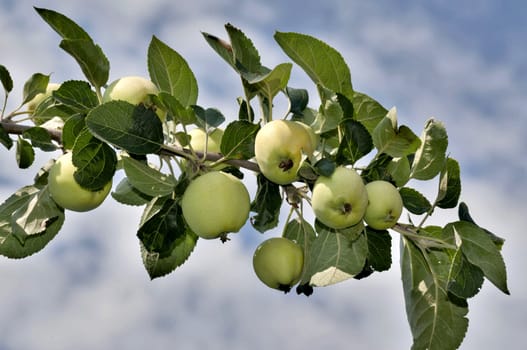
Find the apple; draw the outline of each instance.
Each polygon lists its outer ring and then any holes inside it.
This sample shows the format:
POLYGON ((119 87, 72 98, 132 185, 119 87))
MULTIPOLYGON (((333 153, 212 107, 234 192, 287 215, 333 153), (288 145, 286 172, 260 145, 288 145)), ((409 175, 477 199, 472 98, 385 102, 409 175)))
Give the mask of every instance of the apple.
MULTIPOLYGON (((190 145, 194 151, 205 152, 206 148, 208 153, 220 153, 220 148, 224 130, 216 128, 207 136, 206 131, 202 128, 196 128, 191 130, 188 134, 191 137, 190 141, 190 145)), ((216 170, 220 170, 226 167, 226 164, 220 164, 216 167, 213 168, 216 170)), ((210 161, 206 161, 205 164, 210 164, 210 161)))
POLYGON ((303 270, 304 256, 302 248, 294 242, 284 237, 275 237, 264 241, 257 248, 253 256, 253 268, 258 278, 266 285, 271 288, 280 290, 286 293, 289 292, 292 286, 299 282, 303 270))
POLYGON ((111 181, 106 184, 103 188, 97 191, 91 191, 80 186, 74 178, 74 173, 77 169, 72 161, 72 152, 67 152, 58 158, 55 163, 51 166, 48 176, 48 189, 53 200, 60 206, 73 211, 82 212, 91 210, 97 207, 103 202, 110 192, 112 185, 111 181))
POLYGON ((366 184, 366 190, 368 195, 369 203, 365 212, 364 221, 371 227, 377 230, 384 230, 393 227, 397 222, 402 213, 403 206, 403 202, 400 194, 396 187, 387 181, 378 180, 366 184))
POLYGON ((27 103, 27 108, 29 112, 33 113, 39 104, 51 95, 53 91, 57 90, 61 85, 62 84, 56 83, 48 83, 47 87, 46 88, 46 92, 37 94, 34 98, 27 103))
MULTIPOLYGON (((125 101, 131 104, 136 105, 143 103, 149 106, 153 105, 150 95, 156 95, 160 92, 155 84, 150 80, 140 76, 126 76, 114 81, 105 89, 102 101, 107 102, 115 100, 120 100, 125 101)), ((156 108, 156 113, 163 122, 166 117, 166 112, 160 108, 156 108)))
POLYGON ((352 226, 360 222, 364 216, 368 203, 368 195, 362 179, 355 170, 341 166, 335 169, 331 176, 319 176, 314 185, 312 193, 311 204, 316 218, 325 225, 334 229, 340 229, 352 226))
POLYGON ((289 184, 295 181, 297 177, 297 172, 303 159, 303 155, 311 156, 314 149, 314 142, 306 129, 307 125, 303 126, 296 122, 284 120, 274 120, 265 124, 258 132, 255 139, 255 158, 263 175, 271 181, 281 185, 289 184))
POLYGON ((183 194, 181 202, 183 216, 190 229, 201 238, 212 239, 220 237, 225 240, 226 234, 230 232, 238 232, 246 222, 249 216, 250 206, 250 199, 248 191, 242 181, 230 174, 218 171, 212 171, 193 179, 183 194))

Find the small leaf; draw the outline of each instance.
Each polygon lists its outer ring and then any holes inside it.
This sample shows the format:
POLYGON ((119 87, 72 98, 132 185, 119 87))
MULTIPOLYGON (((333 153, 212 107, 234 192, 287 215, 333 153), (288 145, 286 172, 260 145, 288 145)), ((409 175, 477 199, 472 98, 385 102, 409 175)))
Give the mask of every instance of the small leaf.
POLYGON ((76 140, 79 135, 84 131, 86 127, 85 120, 85 116, 81 114, 75 114, 66 120, 63 127, 62 135, 62 139, 63 147, 67 150, 73 149, 76 140))
POLYGON ((169 195, 169 194, 173 193, 176 185, 176 180, 170 175, 166 175, 155 169, 149 166, 146 162, 142 162, 129 157, 122 157, 123 167, 129 182, 133 187, 144 194, 152 197, 169 195))
POLYGON ((282 198, 280 194, 280 187, 276 184, 266 179, 262 174, 258 174, 257 179, 257 190, 256 195, 251 205, 251 211, 256 213, 256 215, 252 216, 250 220, 253 227, 260 232, 263 233, 268 230, 277 226, 282 202, 282 198))
POLYGON ((405 187, 399 189, 399 192, 403 201, 404 207, 409 211, 414 214, 419 215, 423 214, 431 210, 432 206, 430 202, 420 193, 414 189, 405 187))
MULTIPOLYGON (((477 225, 470 215, 468 207, 464 202, 459 203, 458 211, 458 215, 460 220, 462 221, 466 221, 471 223, 477 225)), ((505 241, 506 240, 498 236, 484 228, 480 227, 482 229, 486 232, 497 247, 501 250, 502 247, 505 241)))
POLYGON ((436 200, 436 205, 441 208, 447 209, 448 208, 456 208, 460 195, 461 191, 460 168, 458 162, 452 158, 448 157, 444 168, 441 172, 439 187, 438 196, 436 200))
POLYGON ((371 134, 373 131, 377 125, 387 114, 388 110, 383 107, 380 103, 365 94, 355 91, 351 100, 354 108, 354 112, 353 113, 354 119, 362 123, 371 134))
POLYGON ((53 97, 58 101, 72 110, 79 113, 85 113, 95 107, 99 104, 96 94, 88 83, 84 81, 72 81, 63 82, 59 88, 53 92, 53 97))
POLYGON ((342 139, 336 155, 336 161, 340 164, 353 164, 358 160, 369 153, 373 148, 372 138, 366 128, 361 123, 351 119, 346 119, 341 122, 339 126, 342 133, 342 139))
POLYGON ((318 175, 328 177, 332 175, 335 170, 337 166, 335 162, 328 158, 323 158, 321 159, 315 163, 314 168, 318 175))
POLYGON ((4 145, 9 151, 13 145, 13 141, 8 134, 1 123, 0 124, 0 143, 4 145))
POLYGON ((179 54, 155 36, 153 36, 148 48, 148 69, 151 79, 158 87, 160 91, 169 93, 173 96, 185 107, 196 104, 198 93, 198 87, 196 79, 186 60, 179 54))
POLYGON ((311 127, 315 133, 322 134, 337 129, 337 128, 343 119, 344 113, 337 94, 318 85, 318 90, 321 97, 321 104, 317 113, 314 121, 311 125, 311 127))
POLYGON ((307 222, 303 218, 299 217, 288 222, 284 229, 283 237, 291 240, 297 243, 303 249, 304 253, 304 261, 303 274, 300 280, 309 280, 310 276, 306 276, 307 271, 307 267, 310 263, 310 252, 312 243, 316 238, 316 233, 313 227, 307 222))
POLYGON ((313 37, 304 34, 294 33, 276 32, 274 36, 275 39, 286 54, 305 71, 315 84, 319 84, 335 92, 340 93, 351 99, 353 96, 353 90, 351 80, 351 74, 348 66, 339 52, 322 41, 313 37))
POLYGON ((145 205, 153 199, 149 196, 141 192, 132 186, 128 178, 123 178, 119 183, 111 194, 113 198, 121 204, 137 206, 145 205))
POLYGON ((409 181, 410 171, 410 163, 408 157, 399 157, 397 158, 393 158, 387 166, 386 170, 390 175, 392 179, 395 183, 396 187, 401 187, 405 185, 409 181))
POLYGON ((13 87, 13 82, 9 72, 5 66, 1 65, 0 66, 0 82, 2 83, 4 90, 8 93, 12 91, 13 87))
POLYGON ((32 127, 25 130, 22 134, 24 138, 31 140, 32 146, 42 149, 44 151, 53 151, 57 149, 57 146, 53 143, 50 135, 47 130, 41 127, 32 127))
POLYGON ((412 165, 411 177, 420 180, 428 180, 434 177, 444 168, 445 164, 446 151, 448 143, 447 133, 443 123, 432 118, 433 119, 428 120, 421 136, 421 144, 415 155, 412 165))
POLYGON ((192 106, 195 114, 198 118, 198 123, 202 128, 207 129, 210 127, 217 127, 221 125, 225 120, 225 118, 222 113, 218 109, 212 108, 203 109, 202 107, 195 105, 192 106))
POLYGON ((166 92, 160 92, 157 97, 160 101, 165 110, 167 110, 168 114, 177 122, 185 125, 192 124, 196 123, 196 115, 193 108, 191 106, 185 107, 178 101, 176 97, 166 92))
POLYGON ((74 39, 91 40, 91 39, 87 32, 73 21, 64 15, 59 13, 52 10, 41 8, 34 7, 38 14, 63 38, 68 39, 74 39))
POLYGON ((308 91, 305 89, 299 89, 288 87, 285 88, 285 93, 288 98, 290 102, 290 112, 296 115, 296 114, 301 115, 305 109, 308 105, 309 100, 308 91))
POLYGON ((292 64, 288 63, 282 63, 277 66, 271 71, 264 74, 243 74, 243 77, 251 84, 255 85, 260 93, 265 96, 268 100, 272 100, 278 92, 282 91, 286 87, 289 80, 292 67, 292 64))
POLYGON ((60 42, 60 47, 69 54, 76 60, 85 76, 91 84, 97 88, 104 86, 108 82, 110 65, 108 60, 99 45, 90 40, 78 39, 65 39, 60 42))
POLYGON ((366 227, 366 234, 368 245, 368 250, 367 263, 372 270, 379 272, 389 270, 391 266, 392 261, 391 250, 391 237, 387 230, 380 231, 374 230, 370 227, 366 227))
POLYGON ((229 23, 224 26, 230 38, 234 64, 237 70, 241 72, 256 73, 260 73, 262 68, 259 54, 251 40, 239 29, 229 23))
POLYGON ((117 158, 114 150, 107 144, 94 137, 88 129, 84 129, 79 135, 76 140, 72 152, 72 161, 77 169, 74 174, 74 177, 81 187, 94 191, 100 190, 112 180, 116 170, 117 158))
POLYGON ((86 119, 86 125, 94 135, 103 140, 134 154, 143 154, 156 153, 161 147, 164 140, 162 124, 158 117, 152 109, 148 109, 141 105, 135 106, 124 101, 113 101, 103 104, 91 110, 86 119))
POLYGON ((250 159, 254 157, 254 143, 256 134, 260 128, 259 124, 254 124, 247 121, 240 120, 230 123, 225 129, 220 148, 221 152, 226 158, 233 159, 250 159))
POLYGON ((45 75, 40 73, 35 73, 25 82, 23 90, 23 104, 24 104, 32 100, 37 94, 45 92, 49 81, 49 75, 45 75))
POLYGON ((232 46, 227 42, 221 39, 214 35, 208 33, 202 32, 203 35, 209 45, 232 67, 236 69, 232 50, 232 46))
POLYGON ((390 111, 386 117, 379 122, 372 133, 373 143, 380 153, 385 153, 393 157, 402 157, 414 153, 418 148, 420 144, 419 138, 406 126, 402 126, 398 128, 394 126, 392 118, 389 117, 390 111))
POLYGON ((453 294, 460 298, 470 298, 476 295, 480 290, 484 281, 484 274, 478 267, 470 263, 460 249, 457 250, 453 259, 454 260, 449 278, 448 288, 448 292, 453 294))
POLYGON ((17 163, 20 169, 25 169, 29 167, 33 164, 35 155, 34 150, 30 143, 19 136, 18 139, 16 153, 16 157, 17 163))
POLYGON ((461 250, 469 262, 482 270, 486 278, 505 294, 510 294, 507 285, 507 278, 505 264, 501 255, 498 249, 486 232, 474 224, 464 221, 460 221, 447 225, 445 228, 446 231, 452 230, 457 239, 461 239, 461 250))

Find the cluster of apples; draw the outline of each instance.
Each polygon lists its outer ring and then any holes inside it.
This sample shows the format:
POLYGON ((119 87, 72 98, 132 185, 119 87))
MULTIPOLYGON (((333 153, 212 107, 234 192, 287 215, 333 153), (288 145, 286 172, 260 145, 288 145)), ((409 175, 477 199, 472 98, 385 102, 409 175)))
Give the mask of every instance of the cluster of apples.
MULTIPOLYGON (((319 176, 312 187, 311 205, 316 218, 327 227, 338 230, 359 224, 362 220, 373 229, 384 230, 393 227, 401 215, 403 204, 398 189, 387 181, 378 180, 366 184, 355 169, 339 165, 330 176, 319 176)), ((181 206, 184 219, 191 230, 201 238, 212 239, 220 237, 225 240, 228 233, 239 231, 248 220, 250 209, 250 196, 242 181, 229 173, 221 172, 221 166, 194 178, 188 186, 181 200, 181 206)), ((262 126, 255 137, 255 159, 262 174, 271 181, 280 185, 288 185, 298 180, 298 171, 306 159, 313 159, 320 139, 308 125, 298 121, 282 120, 273 120, 262 126)), ((281 237, 275 237, 265 241, 258 246, 253 257, 253 267, 258 278, 269 287, 287 292, 301 277, 304 258, 303 249, 291 240, 281 237)), ((81 187, 75 180, 73 175, 76 169, 72 161, 72 152, 65 152, 49 170, 48 181, 50 194, 57 204, 69 210, 86 211, 96 208, 104 201, 111 189, 111 181, 98 191, 91 191, 81 187)), ((123 100, 133 104, 152 104, 151 96, 158 93, 158 89, 150 80, 136 76, 128 76, 115 81, 108 86, 104 92, 103 101, 123 100)), ((191 149, 201 152, 219 153, 223 134, 222 129, 215 129, 209 133, 200 127, 189 131, 191 149)), ((50 84, 46 92, 29 103, 27 108, 32 109, 61 85, 50 84)), ((164 111, 159 109, 155 111, 161 119, 165 120, 164 111)))

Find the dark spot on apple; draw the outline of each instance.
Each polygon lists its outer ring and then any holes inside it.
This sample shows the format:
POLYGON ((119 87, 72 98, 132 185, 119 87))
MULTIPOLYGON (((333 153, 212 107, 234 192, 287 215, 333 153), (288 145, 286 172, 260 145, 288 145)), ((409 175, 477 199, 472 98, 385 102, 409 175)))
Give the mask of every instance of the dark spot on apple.
POLYGON ((279 166, 280 170, 281 169, 285 172, 289 170, 293 167, 294 163, 291 159, 285 159, 281 161, 278 166, 279 166))
POLYGON ((343 214, 347 214, 351 212, 352 210, 352 205, 348 203, 345 203, 342 207, 341 209, 343 214))

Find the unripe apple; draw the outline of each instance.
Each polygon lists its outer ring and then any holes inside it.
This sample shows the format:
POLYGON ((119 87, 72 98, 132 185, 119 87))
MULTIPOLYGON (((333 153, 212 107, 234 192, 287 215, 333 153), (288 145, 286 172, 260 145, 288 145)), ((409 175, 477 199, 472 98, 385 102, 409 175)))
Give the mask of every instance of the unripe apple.
POLYGON ((361 177, 355 170, 341 166, 336 168, 330 177, 323 176, 319 176, 314 185, 311 198, 313 211, 317 219, 325 225, 334 229, 340 229, 355 225, 360 222, 364 215, 368 204, 368 197, 365 186, 361 177))
MULTIPOLYGON (((190 141, 190 145, 194 151, 205 152, 206 147, 208 153, 220 153, 220 149, 222 137, 224 132, 220 129, 215 129, 207 136, 206 131, 202 128, 195 128, 188 133, 191 138, 190 141)), ((221 170, 227 166, 224 164, 220 164, 216 167, 213 168, 216 170, 221 170)), ((206 164, 210 164, 210 161, 206 161, 206 164)))
POLYGON ((277 289, 286 292, 290 290, 292 286, 299 282, 303 269, 304 256, 302 248, 294 242, 286 238, 280 237, 275 237, 262 242, 257 248, 253 256, 253 267, 256 274, 259 279, 270 288, 277 289))
POLYGON ((249 216, 250 204, 250 199, 248 191, 242 181, 230 174, 218 171, 212 171, 198 177, 191 182, 185 191, 181 203, 183 215, 190 229, 201 238, 212 239, 220 237, 224 238, 225 234, 232 232, 238 232, 246 222, 249 216))
POLYGON ((38 105, 48 97, 51 96, 52 92, 58 89, 61 85, 62 84, 54 83, 48 83, 47 87, 45 92, 37 94, 34 98, 27 103, 27 107, 28 111, 33 112, 34 112, 38 105))
POLYGON ((314 148, 312 139, 305 127, 296 122, 283 120, 274 120, 265 124, 258 132, 255 139, 255 158, 263 175, 271 181, 281 185, 289 184, 296 180, 297 176, 297 172, 301 164, 304 155, 311 156, 314 148))
POLYGON ((369 203, 363 220, 371 227, 377 230, 382 230, 390 228, 394 226, 401 215, 403 207, 403 202, 399 192, 395 186, 386 181, 379 180, 368 183, 365 187, 368 195, 369 203))
POLYGON ((61 207, 74 211, 82 212, 91 210, 99 206, 105 199, 111 190, 112 182, 108 182, 101 190, 93 191, 81 187, 74 178, 74 173, 77 169, 72 162, 72 153, 68 152, 58 158, 54 164, 50 169, 48 176, 48 189, 53 200, 61 207))
MULTIPOLYGON (((156 85, 148 79, 138 76, 126 76, 112 82, 105 90, 103 96, 103 102, 107 102, 115 100, 120 100, 125 101, 131 104, 136 105, 143 103, 147 105, 153 104, 149 95, 157 95, 159 91, 156 85)), ((156 107, 156 113, 160 118, 161 120, 165 120, 166 114, 162 109, 156 107)))

